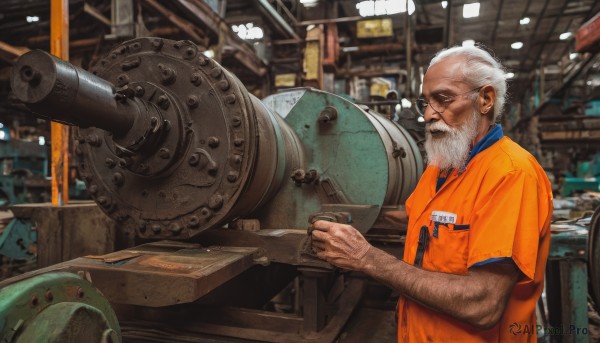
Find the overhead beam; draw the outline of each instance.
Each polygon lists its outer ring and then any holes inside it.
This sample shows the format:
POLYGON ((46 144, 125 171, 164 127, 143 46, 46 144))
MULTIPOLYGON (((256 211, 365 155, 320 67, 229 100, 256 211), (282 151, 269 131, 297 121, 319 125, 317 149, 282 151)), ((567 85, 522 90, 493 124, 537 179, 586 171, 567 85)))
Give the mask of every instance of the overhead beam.
POLYGON ((146 4, 164 16, 168 20, 189 36, 194 42, 198 44, 206 47, 208 45, 209 39, 204 32, 200 30, 197 26, 190 22, 178 16, 174 13, 163 6, 154 0, 144 0, 145 5, 146 4))
POLYGON ((291 38, 300 40, 300 37, 288 23, 284 19, 270 3, 266 0, 255 0, 259 5, 266 13, 266 17, 283 33, 289 38, 291 38))
POLYGON ((0 41, 0 52, 2 52, 2 54, 0 54, 0 58, 12 64, 12 63, 16 58, 29 51, 30 51, 28 48, 24 47, 16 47, 2 41, 0 41))
POLYGON ((233 57, 245 66, 257 76, 264 76, 267 71, 266 65, 256 54, 252 48, 232 31, 229 24, 209 7, 208 5, 201 1, 183 0, 174 0, 186 9, 190 14, 194 16, 216 35, 224 34, 224 46, 230 47, 234 51, 233 57), (226 25, 228 29, 222 33, 220 28, 226 25))
POLYGON ((499 7, 497 13, 495 22, 492 35, 492 46, 494 46, 496 42, 497 30, 498 28, 501 15, 501 14, 503 7, 504 0, 499 0, 499 7))
POLYGON ((110 19, 106 18, 101 12, 94 7, 88 4, 89 3, 84 3, 84 12, 88 14, 107 26, 110 27, 111 23, 110 19))

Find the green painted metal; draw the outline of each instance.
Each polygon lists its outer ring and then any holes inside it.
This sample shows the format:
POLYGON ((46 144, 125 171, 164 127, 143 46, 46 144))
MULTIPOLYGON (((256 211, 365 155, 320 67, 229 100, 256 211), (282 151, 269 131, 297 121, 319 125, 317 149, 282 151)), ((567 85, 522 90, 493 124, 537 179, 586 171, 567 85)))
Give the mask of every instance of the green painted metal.
POLYGON ((290 180, 284 183, 281 190, 274 197, 261 211, 259 217, 262 229, 296 229, 305 228, 310 215, 321 211, 323 204, 342 203, 373 206, 398 205, 403 203, 416 184, 423 170, 422 158, 415 142, 405 130, 381 116, 336 95, 309 88, 302 88, 272 95, 263 100, 264 105, 284 118, 302 143, 304 152, 303 165, 293 166, 293 169, 316 170, 320 178, 320 182, 298 185, 290 180), (325 108, 333 108, 337 113, 337 118, 326 122, 320 121, 320 117, 325 108), (324 198, 323 194, 324 180, 331 182, 327 192, 339 201, 324 198), (287 223, 288 227, 282 227, 282 223, 287 223))
POLYGON ((0 234, 0 255, 6 256, 12 259, 23 260, 35 260, 36 256, 30 251, 29 247, 37 241, 37 236, 36 232, 32 227, 31 221, 26 219, 14 218, 2 231, 0 234))
POLYGON ((570 342, 581 343, 589 341, 588 312, 587 302, 588 304, 587 270, 586 261, 579 259, 571 259, 567 260, 561 260, 559 264, 561 279, 561 300, 563 319, 563 326, 565 331, 563 337, 563 342, 570 342))
POLYGON ((68 342, 120 342, 120 328, 115 314, 108 302, 91 283, 72 273, 55 272, 36 276, 0 289, 0 340, 7 343, 68 342))
MULTIPOLYGON (((562 342, 589 342, 588 315, 588 276, 587 269, 588 247, 588 229, 577 225, 554 225, 552 228, 551 240, 549 257, 550 263, 557 263, 560 277, 556 280, 560 282, 558 294, 549 293, 546 297, 560 297, 560 312, 561 322, 559 328, 562 342)), ((557 287, 548 287, 554 289, 557 287)))

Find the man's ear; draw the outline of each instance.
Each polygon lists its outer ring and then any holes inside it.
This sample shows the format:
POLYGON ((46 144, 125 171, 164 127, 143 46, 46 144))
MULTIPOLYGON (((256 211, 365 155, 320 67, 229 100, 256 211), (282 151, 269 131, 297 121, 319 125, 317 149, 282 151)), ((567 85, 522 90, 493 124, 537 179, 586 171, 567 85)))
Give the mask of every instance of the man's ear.
POLYGON ((490 85, 486 85, 481 88, 480 93, 478 99, 479 112, 486 115, 491 115, 493 118, 493 114, 489 111, 493 111, 493 107, 495 103, 496 92, 494 87, 490 85))

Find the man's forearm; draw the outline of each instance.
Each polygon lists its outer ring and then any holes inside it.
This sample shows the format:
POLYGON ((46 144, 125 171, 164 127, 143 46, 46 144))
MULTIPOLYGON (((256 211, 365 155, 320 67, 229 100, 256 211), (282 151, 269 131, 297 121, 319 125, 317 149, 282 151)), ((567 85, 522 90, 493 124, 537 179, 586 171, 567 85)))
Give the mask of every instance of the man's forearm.
POLYGON ((499 301, 506 301, 506 299, 499 299, 497 294, 492 293, 475 277, 468 275, 459 275, 428 271, 410 265, 372 246, 364 258, 364 263, 360 270, 365 273, 415 301, 436 311, 441 312, 481 328, 486 328, 496 323, 501 313, 490 309, 504 308, 504 306, 497 306, 499 301))

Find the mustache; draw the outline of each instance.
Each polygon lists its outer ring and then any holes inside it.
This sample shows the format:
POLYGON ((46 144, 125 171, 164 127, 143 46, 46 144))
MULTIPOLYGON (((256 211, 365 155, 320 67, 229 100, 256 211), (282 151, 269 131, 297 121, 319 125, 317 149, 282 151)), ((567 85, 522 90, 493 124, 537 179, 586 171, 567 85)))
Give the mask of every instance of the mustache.
POLYGON ((441 121, 437 121, 435 122, 431 122, 426 124, 426 129, 428 132, 433 131, 452 132, 452 128, 448 126, 448 125, 441 121))

